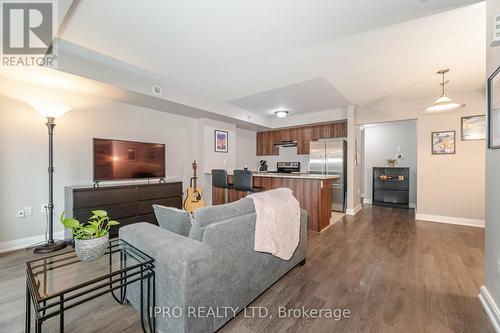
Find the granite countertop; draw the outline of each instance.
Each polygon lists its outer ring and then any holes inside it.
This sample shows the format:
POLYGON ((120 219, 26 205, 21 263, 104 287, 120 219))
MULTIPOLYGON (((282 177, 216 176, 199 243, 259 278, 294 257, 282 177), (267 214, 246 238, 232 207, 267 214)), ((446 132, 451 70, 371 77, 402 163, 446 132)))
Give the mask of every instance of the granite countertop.
MULTIPOLYGON (((336 175, 329 175, 311 174, 306 172, 294 173, 285 173, 267 172, 263 172, 259 173, 255 171, 252 171, 254 177, 263 177, 286 178, 309 179, 320 180, 339 179, 340 177, 336 175)), ((208 175, 212 175, 209 171, 204 173, 208 175)), ((228 171, 228 175, 232 175, 232 172, 228 171)))
POLYGON ((259 173, 253 172, 254 177, 266 177, 287 178, 307 179, 324 180, 335 179, 339 179, 340 177, 336 175, 322 175, 318 174, 300 173, 259 173))

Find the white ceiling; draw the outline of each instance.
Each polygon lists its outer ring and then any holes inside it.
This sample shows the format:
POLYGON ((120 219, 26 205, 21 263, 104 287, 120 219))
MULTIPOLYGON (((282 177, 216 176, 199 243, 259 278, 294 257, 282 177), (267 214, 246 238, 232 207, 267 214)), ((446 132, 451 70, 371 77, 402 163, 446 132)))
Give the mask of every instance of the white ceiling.
MULTIPOLYGON (((369 0, 347 1, 316 0, 192 1, 160 1, 111 0, 107 1, 79 1, 66 21, 60 38, 161 75, 173 84, 220 101, 225 101, 257 113, 270 112, 264 109, 281 101, 298 113, 311 112, 325 105, 306 94, 307 83, 324 77, 332 89, 329 103, 333 105, 340 101, 366 105, 432 96, 439 93, 439 78, 433 73, 443 67, 451 68, 449 92, 480 89, 484 86, 485 32, 485 5, 475 0, 369 0), (306 85, 297 95, 289 93, 302 85, 306 85)), ((319 84, 317 94, 321 94, 323 85, 319 84)))
POLYGON ((321 110, 336 109, 350 104, 330 83, 329 81, 321 77, 275 89, 270 90, 252 95, 229 101, 228 103, 237 107, 253 112, 262 116, 273 116, 273 112, 277 110, 290 110, 290 115, 316 112, 321 110))

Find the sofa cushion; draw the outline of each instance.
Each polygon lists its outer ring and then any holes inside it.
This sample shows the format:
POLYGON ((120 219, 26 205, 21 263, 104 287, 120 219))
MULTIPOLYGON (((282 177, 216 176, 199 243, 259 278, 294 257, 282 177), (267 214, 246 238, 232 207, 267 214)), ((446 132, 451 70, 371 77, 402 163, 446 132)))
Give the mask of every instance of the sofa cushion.
POLYGON ((255 213, 255 209, 252 198, 244 198, 228 204, 204 207, 194 211, 191 229, 189 233, 189 237, 197 240, 202 241, 205 228, 211 224, 216 223, 246 214, 255 213))
POLYGON ((188 236, 192 227, 190 214, 186 211, 171 207, 167 207, 155 204, 153 206, 155 214, 160 226, 165 229, 183 236, 188 236))

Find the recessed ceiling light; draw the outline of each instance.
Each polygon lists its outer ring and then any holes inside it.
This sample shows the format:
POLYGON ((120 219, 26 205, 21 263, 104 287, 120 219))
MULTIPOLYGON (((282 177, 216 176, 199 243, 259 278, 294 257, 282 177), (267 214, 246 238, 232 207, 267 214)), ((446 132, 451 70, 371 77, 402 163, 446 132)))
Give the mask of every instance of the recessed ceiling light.
POLYGON ((289 111, 283 110, 279 110, 274 112, 274 115, 279 118, 283 118, 287 116, 289 113, 289 111))

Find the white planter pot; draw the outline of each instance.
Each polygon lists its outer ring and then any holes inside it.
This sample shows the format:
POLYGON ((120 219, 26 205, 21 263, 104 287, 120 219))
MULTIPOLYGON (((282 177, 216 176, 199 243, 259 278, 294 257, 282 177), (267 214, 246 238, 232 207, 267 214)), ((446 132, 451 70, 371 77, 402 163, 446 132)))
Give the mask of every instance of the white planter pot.
POLYGON ((104 236, 99 238, 87 239, 75 239, 75 250, 77 255, 80 260, 85 262, 88 261, 93 261, 99 259, 105 254, 107 247, 108 249, 109 233, 104 236))

